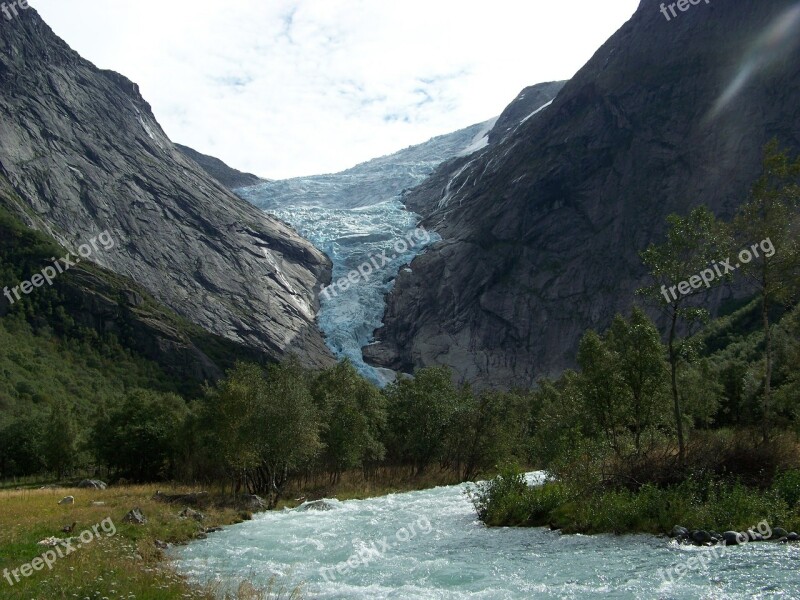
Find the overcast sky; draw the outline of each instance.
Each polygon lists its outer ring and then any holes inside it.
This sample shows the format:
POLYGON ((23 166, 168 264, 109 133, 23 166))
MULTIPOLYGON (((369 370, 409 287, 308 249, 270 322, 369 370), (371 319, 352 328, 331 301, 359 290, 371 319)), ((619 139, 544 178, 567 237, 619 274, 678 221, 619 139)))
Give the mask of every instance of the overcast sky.
POLYGON ((271 179, 340 171, 356 164, 496 116, 526 85, 571 77, 634 12, 640 0, 284 0, 30 0, 50 26, 77 51, 100 67, 119 71, 137 83, 167 134, 174 140, 220 158, 237 168, 271 179))

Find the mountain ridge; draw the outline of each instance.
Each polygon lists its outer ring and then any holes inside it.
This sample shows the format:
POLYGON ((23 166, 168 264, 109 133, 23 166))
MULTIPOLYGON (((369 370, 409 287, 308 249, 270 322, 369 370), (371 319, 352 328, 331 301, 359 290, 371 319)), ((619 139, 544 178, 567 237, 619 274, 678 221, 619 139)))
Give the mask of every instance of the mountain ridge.
POLYGON ((203 170, 229 190, 233 190, 244 187, 255 185, 264 180, 256 175, 250 173, 246 173, 233 168, 221 160, 213 156, 202 153, 187 146, 175 142, 174 146, 189 158, 197 163, 203 170))
MULTIPOLYGON (((746 196, 761 167, 761 148, 773 136, 792 149, 800 146, 800 135, 792 124, 797 123, 800 94, 795 24, 786 26, 793 2, 744 0, 735 6, 711 6, 667 23, 652 2, 642 2, 636 13, 563 88, 553 103, 507 138, 470 159, 442 166, 430 179, 403 198, 408 208, 425 216, 423 223, 444 238, 412 263, 410 270, 401 274, 387 301, 384 325, 364 355, 371 364, 403 371, 442 363, 454 368, 459 379, 493 387, 531 386, 539 376, 554 375, 573 365, 578 339, 587 328, 603 329, 617 312, 627 312, 633 292, 644 283, 645 273, 637 254, 664 232, 667 213, 684 213, 701 202, 727 217, 746 196), (756 73, 724 111, 711 120, 709 115, 738 74, 756 73), (781 45, 762 41, 780 39, 781 45)), ((727 297, 714 297, 715 306, 727 297)))

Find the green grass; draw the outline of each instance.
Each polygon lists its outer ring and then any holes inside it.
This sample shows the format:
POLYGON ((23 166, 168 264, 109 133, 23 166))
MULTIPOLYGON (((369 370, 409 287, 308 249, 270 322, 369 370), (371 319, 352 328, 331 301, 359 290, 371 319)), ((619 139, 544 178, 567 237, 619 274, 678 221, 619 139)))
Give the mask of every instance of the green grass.
POLYGON ((583 490, 560 482, 550 482, 541 487, 529 488, 511 473, 505 472, 472 495, 479 516, 488 526, 548 526, 569 533, 644 533, 661 534, 669 532, 675 524, 689 528, 722 531, 731 530, 742 531, 764 520, 772 527, 782 527, 790 531, 800 531, 800 508, 797 503, 800 493, 800 472, 790 472, 779 477, 771 488, 762 490, 735 483, 714 482, 703 484, 690 479, 678 485, 661 488, 647 484, 635 491, 624 489, 583 490))
MULTIPOLYGON (((210 499, 207 504, 197 508, 207 517, 202 523, 177 516, 185 505, 156 502, 152 498, 157 488, 166 493, 185 493, 198 490, 187 487, 168 489, 163 485, 115 486, 103 491, 65 488, 0 490, 0 598, 12 600, 42 600, 86 598, 175 600, 180 599, 212 600, 224 594, 219 585, 200 588, 191 585, 172 569, 163 551, 156 547, 156 540, 176 544, 186 543, 196 538, 203 528, 228 525, 242 521, 243 515, 218 488, 208 488, 210 499), (56 562, 52 571, 42 570, 12 586, 2 577, 3 569, 15 569, 41 555, 46 549, 36 543, 47 537, 70 537, 60 529, 75 521, 78 533, 97 524, 110 517, 118 530, 115 535, 99 539, 56 562), (138 506, 149 520, 143 526, 127 525, 122 522, 124 514, 138 506), (75 505, 61 507, 57 502, 66 495, 75 496, 75 505), (105 506, 92 506, 93 501, 105 502, 105 506)), ((360 472, 345 472, 337 485, 330 485, 324 477, 296 483, 280 508, 323 497, 335 497, 341 500, 363 498, 428 488, 457 482, 456 473, 433 470, 423 478, 411 477, 406 469, 385 468, 378 471, 373 479, 365 480, 360 472)), ((242 600, 302 600, 302 582, 292 581, 291 576, 285 579, 272 579, 262 588, 257 588, 248 581, 234 582, 235 590, 228 598, 242 600)), ((43 484, 30 479, 25 485, 32 486, 43 484)))
MULTIPOLYGON (((193 598, 207 600, 215 597, 216 589, 202 589, 192 586, 174 571, 155 542, 184 543, 194 539, 204 527, 224 526, 241 521, 240 510, 214 501, 200 509, 206 517, 203 522, 178 517, 183 505, 152 501, 157 485, 116 487, 106 490, 62 489, 0 491, 0 571, 17 569, 47 551, 38 541, 52 536, 64 538, 74 535, 60 531, 66 525, 76 522, 76 534, 110 518, 116 529, 115 535, 107 535, 105 530, 99 529, 100 537, 56 561, 50 571, 46 567, 10 587, 6 578, 0 578, 0 596, 5 600, 43 600, 89 598, 168 600, 193 598), (144 525, 125 524, 122 517, 134 507, 139 507, 149 521, 144 525), (67 494, 75 497, 75 505, 60 506, 57 502, 67 494), (91 502, 103 502, 104 506, 94 506, 91 502)), ((232 597, 245 599, 300 598, 300 589, 274 580, 264 589, 258 589, 245 581, 232 597)), ((107 532, 114 531, 107 523, 107 532)))

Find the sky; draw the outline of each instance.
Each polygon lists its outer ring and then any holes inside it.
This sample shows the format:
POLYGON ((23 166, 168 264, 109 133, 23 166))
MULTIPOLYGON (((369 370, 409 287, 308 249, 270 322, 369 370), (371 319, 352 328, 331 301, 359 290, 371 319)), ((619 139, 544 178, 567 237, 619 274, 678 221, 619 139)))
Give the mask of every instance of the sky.
POLYGON ((497 116, 526 85, 571 78, 634 12, 640 0, 254 0, 30 0, 48 24, 75 50, 99 67, 120 72, 138 84, 157 119, 171 139, 217 157, 236 168, 274 179, 334 172, 497 116))

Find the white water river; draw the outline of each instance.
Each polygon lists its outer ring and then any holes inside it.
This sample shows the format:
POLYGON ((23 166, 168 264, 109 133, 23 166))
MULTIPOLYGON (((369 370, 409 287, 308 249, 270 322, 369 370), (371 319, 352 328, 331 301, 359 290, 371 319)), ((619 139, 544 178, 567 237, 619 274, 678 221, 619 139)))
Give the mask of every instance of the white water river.
POLYGON ((244 579, 263 585, 274 575, 289 587, 302 584, 304 599, 394 599, 445 600, 468 599, 591 598, 698 599, 800 598, 800 546, 757 543, 726 549, 725 555, 715 557, 706 549, 676 545, 667 539, 650 536, 564 535, 545 529, 486 528, 478 522, 462 485, 358 501, 334 502, 332 511, 283 511, 257 515, 254 520, 231 527, 173 552, 179 571, 198 582, 220 581, 229 587, 244 579), (670 582, 659 574, 659 569, 671 569, 699 556, 705 556, 706 569, 700 565, 670 582))

